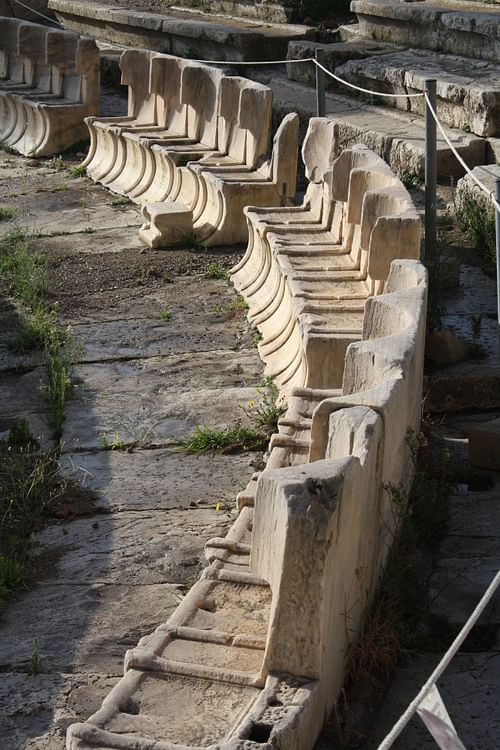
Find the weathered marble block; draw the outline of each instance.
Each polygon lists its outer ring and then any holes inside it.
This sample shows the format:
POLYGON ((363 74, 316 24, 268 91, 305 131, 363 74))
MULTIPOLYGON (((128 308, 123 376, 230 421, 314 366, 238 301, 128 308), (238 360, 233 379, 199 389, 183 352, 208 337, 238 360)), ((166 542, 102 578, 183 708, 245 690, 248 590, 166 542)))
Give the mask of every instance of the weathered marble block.
POLYGON ((100 106, 99 91, 99 52, 94 40, 79 38, 77 34, 13 19, 1 19, 2 31, 0 38, 0 139, 8 146, 25 155, 44 156, 59 153, 88 137, 84 121, 85 116, 98 114, 100 106))

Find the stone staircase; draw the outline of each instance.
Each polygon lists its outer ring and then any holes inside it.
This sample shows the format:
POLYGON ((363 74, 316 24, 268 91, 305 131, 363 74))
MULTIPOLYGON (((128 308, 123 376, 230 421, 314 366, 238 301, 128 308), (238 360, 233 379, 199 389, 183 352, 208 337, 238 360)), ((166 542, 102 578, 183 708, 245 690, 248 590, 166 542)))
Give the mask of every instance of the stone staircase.
MULTIPOLYGON (((470 166, 496 162, 499 153, 500 119, 500 73, 499 56, 500 8, 479 3, 449 2, 434 5, 428 1, 403 3, 392 0, 352 0, 351 9, 358 15, 359 23, 337 29, 335 42, 324 45, 301 40, 289 43, 288 60, 313 56, 318 48, 322 48, 326 67, 348 82, 378 92, 396 94, 417 94, 424 91, 425 79, 434 78, 437 82, 437 111, 442 124, 452 129, 452 141, 460 142, 456 131, 462 131, 469 148, 461 153, 470 166), (477 143, 473 136, 482 139, 477 143)), ((376 101, 379 114, 396 108, 407 117, 408 135, 421 132, 425 107, 423 98, 374 98, 368 104, 376 101)), ((288 79, 308 85, 314 84, 314 65, 288 64, 288 79)), ((367 102, 367 96, 356 92, 327 76, 326 88, 350 99, 356 96, 367 102)), ((457 175, 456 169, 442 164, 438 168, 441 177, 457 175)), ((372 109, 363 104, 363 113, 371 119, 372 109)), ((375 130, 382 131, 388 126, 381 121, 375 130)), ((421 170, 405 167, 403 171, 413 171, 419 175, 421 170)), ((369 137, 366 133, 361 139, 366 143, 369 137)), ((327 113, 331 111, 327 101, 327 113)))

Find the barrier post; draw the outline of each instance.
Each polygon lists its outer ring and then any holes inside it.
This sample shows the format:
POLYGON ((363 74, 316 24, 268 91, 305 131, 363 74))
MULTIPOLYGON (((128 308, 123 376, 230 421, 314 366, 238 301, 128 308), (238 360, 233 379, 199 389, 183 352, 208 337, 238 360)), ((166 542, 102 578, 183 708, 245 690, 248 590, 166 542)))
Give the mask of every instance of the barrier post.
MULTIPOLYGON (((436 221, 437 190, 436 123, 428 105, 426 103, 425 124, 425 236, 424 261, 428 264, 436 261, 436 246, 437 242, 436 221)), ((425 89, 431 105, 436 113, 436 79, 425 79, 425 89)))
MULTIPOLYGON (((495 206, 495 219, 496 241, 496 259, 497 281, 497 323, 500 327, 500 213, 495 206)), ((500 179, 496 179, 495 190, 495 195, 497 203, 500 203, 500 179)))
MULTIPOLYGON (((317 65, 315 65, 316 81, 316 112, 318 117, 322 117, 325 116, 325 72, 317 65)), ((322 65, 324 65, 324 50, 318 47, 315 51, 315 60, 322 65)))

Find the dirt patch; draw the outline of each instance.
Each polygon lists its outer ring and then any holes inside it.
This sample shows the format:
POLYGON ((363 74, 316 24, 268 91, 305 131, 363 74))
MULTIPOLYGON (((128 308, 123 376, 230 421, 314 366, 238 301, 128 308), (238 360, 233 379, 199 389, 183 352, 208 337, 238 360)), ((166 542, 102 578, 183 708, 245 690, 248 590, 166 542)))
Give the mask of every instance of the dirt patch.
POLYGON ((172 282, 176 277, 204 275, 210 265, 217 264, 227 270, 239 260, 243 251, 235 252, 235 248, 205 250, 185 249, 158 251, 126 249, 119 252, 95 255, 86 253, 76 254, 61 252, 49 253, 49 277, 50 301, 59 303, 60 313, 64 315, 77 314, 82 308, 82 297, 105 292, 119 292, 108 299, 107 305, 113 307, 113 298, 122 297, 119 290, 125 290, 128 297, 133 289, 141 296, 146 290, 158 289, 172 282))

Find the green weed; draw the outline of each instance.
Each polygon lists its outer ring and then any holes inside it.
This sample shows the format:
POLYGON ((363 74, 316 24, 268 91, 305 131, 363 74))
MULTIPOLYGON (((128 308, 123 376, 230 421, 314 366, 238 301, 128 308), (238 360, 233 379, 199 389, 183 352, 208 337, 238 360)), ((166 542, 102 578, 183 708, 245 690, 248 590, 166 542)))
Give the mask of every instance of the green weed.
POLYGON ((77 353, 70 330, 61 330, 56 323, 56 308, 47 304, 45 298, 48 290, 47 263, 44 255, 32 249, 25 233, 18 229, 0 239, 0 272, 9 282, 13 294, 22 300, 27 309, 20 317, 21 326, 19 331, 10 342, 11 349, 20 352, 35 348, 43 348, 48 376, 48 383, 45 389, 51 413, 51 420, 55 436, 59 438, 64 416, 64 405, 70 390, 70 373, 72 362, 77 353))
POLYGON ((207 268, 205 274, 205 278, 219 280, 228 280, 229 276, 227 271, 222 264, 218 263, 210 263, 207 268))
POLYGON ((101 436, 101 444, 104 450, 123 450, 125 446, 123 441, 120 437, 118 431, 115 431, 112 439, 110 440, 105 436, 101 436))
POLYGON ((251 429, 240 426, 218 430, 198 426, 193 436, 182 443, 183 450, 187 453, 200 453, 210 451, 229 451, 234 452, 245 451, 262 450, 266 448, 268 439, 264 434, 251 429))
POLYGON ((237 299, 229 303, 222 305, 217 305, 213 308, 214 312, 221 314, 228 314, 232 317, 238 317, 249 308, 247 304, 242 296, 238 295, 237 299))
POLYGON ((171 311, 167 309, 164 309, 160 311, 160 318, 165 321, 166 321, 170 320, 172 316, 172 312, 171 311))
POLYGON ((0 206, 0 222, 7 221, 11 220, 16 214, 17 213, 16 209, 10 208, 11 207, 0 206))
POLYGON ((82 165, 78 165, 74 166, 69 169, 69 173, 72 178, 75 179, 86 176, 86 169, 87 168, 82 165))
POLYGON ((268 438, 277 431, 278 421, 280 417, 285 411, 285 407, 283 403, 279 404, 279 391, 278 387, 270 376, 266 376, 261 383, 257 391, 259 397, 256 402, 251 402, 250 407, 247 413, 256 428, 264 431, 268 438))
POLYGON ((127 205, 131 203, 130 199, 126 196, 116 195, 117 196, 113 196, 111 203, 112 206, 118 206, 127 205))

